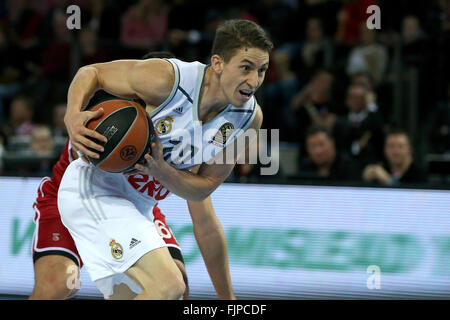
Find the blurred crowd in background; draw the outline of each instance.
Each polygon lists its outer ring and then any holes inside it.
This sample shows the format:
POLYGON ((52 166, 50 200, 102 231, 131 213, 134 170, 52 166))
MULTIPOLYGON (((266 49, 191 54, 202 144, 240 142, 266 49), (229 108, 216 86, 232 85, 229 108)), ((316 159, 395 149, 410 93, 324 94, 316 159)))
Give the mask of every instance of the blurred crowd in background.
MULTIPOLYGON (((118 59, 139 59, 150 51, 169 51, 182 60, 208 63, 215 30, 225 19, 238 18, 255 21, 269 33, 275 45, 265 82, 256 94, 264 114, 263 129, 279 129, 280 144, 278 154, 281 168, 276 176, 260 176, 260 169, 263 164, 239 164, 227 181, 236 182, 277 182, 348 184, 450 186, 450 54, 450 0, 294 0, 213 1, 201 0, 69 0, 4 0, 0 5, 0 175, 42 176, 51 174, 51 169, 67 139, 64 121, 68 85, 80 66, 118 59), (81 29, 69 30, 65 24, 69 16, 65 9, 74 4, 81 8, 81 29), (381 29, 369 29, 365 23, 371 14, 366 10, 372 4, 380 7, 381 29)), ((269 142, 258 145, 270 151, 269 142)))

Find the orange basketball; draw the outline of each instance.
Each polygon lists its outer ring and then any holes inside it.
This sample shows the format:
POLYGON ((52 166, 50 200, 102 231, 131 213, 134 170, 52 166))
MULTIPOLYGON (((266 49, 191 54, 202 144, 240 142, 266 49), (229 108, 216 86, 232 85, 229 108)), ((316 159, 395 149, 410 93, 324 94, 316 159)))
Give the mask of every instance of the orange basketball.
POLYGON ((133 168, 136 163, 143 163, 145 154, 151 152, 150 145, 154 137, 154 130, 152 122, 142 106, 135 102, 124 100, 109 100, 100 103, 89 109, 93 111, 103 107, 104 113, 100 118, 87 122, 87 128, 94 130, 105 136, 109 140, 104 144, 98 141, 94 141, 104 146, 104 151, 100 153, 100 158, 97 159, 88 157, 88 160, 97 167, 102 170, 115 173, 124 172, 133 168))

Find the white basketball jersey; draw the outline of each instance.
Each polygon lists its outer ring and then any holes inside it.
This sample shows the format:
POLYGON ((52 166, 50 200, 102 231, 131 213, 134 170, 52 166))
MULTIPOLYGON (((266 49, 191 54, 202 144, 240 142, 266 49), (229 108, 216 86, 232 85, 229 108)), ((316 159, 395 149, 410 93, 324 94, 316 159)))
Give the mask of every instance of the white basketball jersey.
MULTIPOLYGON (((201 123, 198 117, 198 107, 201 90, 207 65, 197 62, 188 63, 177 59, 167 59, 172 65, 175 71, 175 82, 170 95, 160 106, 150 113, 151 118, 163 147, 164 159, 172 166, 178 169, 185 169, 209 161, 229 144, 243 134, 252 122, 256 114, 257 104, 255 97, 251 97, 244 106, 236 107, 230 104, 211 120, 201 123)), ((138 174, 129 177, 128 181, 137 191, 158 201, 166 197, 170 193, 160 183, 150 176, 138 174)))
MULTIPOLYGON (((152 176, 141 174, 126 176, 121 173, 112 173, 101 170, 80 158, 68 164, 58 189, 58 206, 61 215, 61 219, 73 238, 93 281, 98 281, 97 286, 108 297, 113 291, 113 286, 123 281, 123 273, 148 251, 171 245, 163 241, 164 234, 159 233, 153 222, 153 206, 171 193, 152 176), (140 244, 133 247, 132 238, 138 239, 140 244)), ((165 102, 150 114, 163 148, 164 157, 169 164, 179 169, 187 168, 208 161, 246 130, 255 117, 257 104, 254 96, 243 106, 238 108, 230 104, 214 118, 202 125, 198 120, 198 106, 200 91, 205 74, 206 66, 198 62, 188 63, 175 59, 169 59, 175 71, 175 83, 170 95, 165 102)), ((129 281, 128 285, 134 290, 129 281)))
POLYGON ((212 158, 226 146, 246 130, 253 120, 256 113, 256 100, 253 95, 244 106, 240 107, 229 105, 211 120, 201 123, 198 117, 198 107, 202 84, 207 66, 198 62, 187 63, 176 59, 168 59, 172 64, 175 71, 175 83, 172 91, 167 100, 150 114, 164 149, 164 157, 167 162, 178 169, 182 169, 206 162, 212 158))

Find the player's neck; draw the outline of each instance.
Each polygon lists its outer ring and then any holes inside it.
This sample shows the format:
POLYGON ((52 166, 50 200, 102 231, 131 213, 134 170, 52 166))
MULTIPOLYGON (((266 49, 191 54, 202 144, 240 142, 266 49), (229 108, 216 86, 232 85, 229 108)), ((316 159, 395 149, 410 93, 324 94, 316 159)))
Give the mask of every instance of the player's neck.
POLYGON ((202 87, 200 91, 200 96, 198 108, 198 115, 200 120, 204 122, 211 120, 213 118, 225 108, 229 103, 225 97, 222 90, 219 85, 219 80, 217 76, 213 73, 210 67, 208 67, 205 73, 203 82, 202 87))

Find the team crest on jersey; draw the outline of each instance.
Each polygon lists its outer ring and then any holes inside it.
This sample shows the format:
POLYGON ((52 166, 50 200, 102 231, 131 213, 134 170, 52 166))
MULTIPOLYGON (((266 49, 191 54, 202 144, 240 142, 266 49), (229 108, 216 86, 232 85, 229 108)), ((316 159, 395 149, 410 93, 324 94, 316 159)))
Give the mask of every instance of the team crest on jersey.
POLYGON ((109 244, 111 248, 111 252, 112 256, 116 259, 121 259, 123 256, 123 247, 113 239, 112 239, 109 244))
POLYGON ((155 126, 158 133, 158 134, 163 135, 170 133, 172 129, 172 123, 174 120, 172 117, 168 116, 158 121, 155 126))
POLYGON ((227 122, 220 127, 216 134, 210 142, 218 146, 224 146, 226 142, 233 132, 234 131, 234 127, 232 123, 228 122, 227 122))

